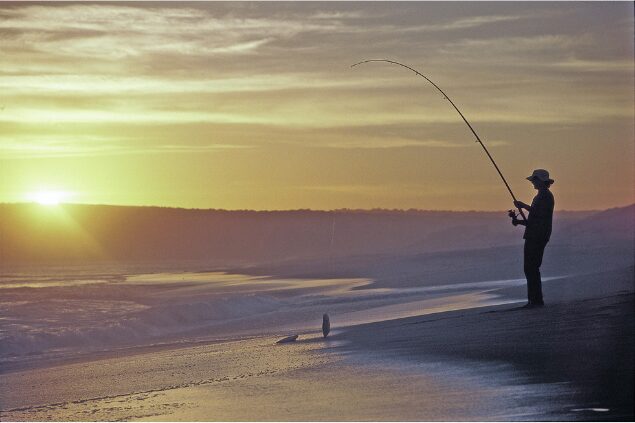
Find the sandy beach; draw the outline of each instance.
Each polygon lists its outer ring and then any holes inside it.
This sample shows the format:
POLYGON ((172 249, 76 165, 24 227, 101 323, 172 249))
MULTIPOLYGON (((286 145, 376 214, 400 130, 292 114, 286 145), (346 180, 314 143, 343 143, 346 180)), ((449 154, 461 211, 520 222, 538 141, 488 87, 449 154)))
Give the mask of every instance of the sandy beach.
MULTIPOLYGON (((17 363, 6 362, 0 376, 2 421, 183 420, 328 420, 628 420, 633 418, 633 268, 599 274, 556 279, 545 282, 546 307, 533 310, 516 310, 525 289, 520 283, 500 283, 484 287, 491 297, 497 297, 500 305, 487 305, 481 291, 459 294, 455 292, 410 303, 420 307, 418 314, 404 314, 403 297, 392 306, 379 304, 378 311, 366 315, 368 324, 341 326, 333 313, 334 332, 325 340, 317 330, 301 330, 298 342, 276 346, 275 341, 289 331, 278 329, 266 335, 245 335, 236 338, 184 340, 90 352, 72 357, 17 363), (399 318, 377 321, 377 316, 392 311, 399 318), (445 297, 447 310, 438 307, 445 297), (464 299, 476 294, 471 303, 464 299)), ((325 288, 346 297, 342 284, 319 282, 308 291, 325 288)), ((359 310, 348 312, 352 322, 363 318, 359 310)), ((360 288, 360 281, 347 281, 348 286, 360 288)), ((139 285, 143 276, 132 280, 139 285)))
MULTIPOLYGON (((519 309, 505 305, 403 319, 356 327, 339 336, 350 341, 350 350, 359 352, 380 351, 385 356, 418 362, 441 358, 460 363, 470 362, 477 367, 482 363, 498 363, 513 370, 517 383, 529 386, 550 386, 554 391, 546 390, 543 398, 534 398, 536 402, 552 408, 543 415, 535 415, 530 419, 567 420, 633 420, 634 299, 633 292, 633 268, 625 270, 556 280, 545 284, 546 307, 537 309, 519 309), (611 286, 613 292, 602 297, 597 294, 607 286, 611 286)), ((509 294, 518 293, 518 288, 501 290, 509 294)))
POLYGON ((635 1, 200 1, 122 2, 50 0, 0 2, 0 422, 199 421, 635 421, 635 103, 635 1))

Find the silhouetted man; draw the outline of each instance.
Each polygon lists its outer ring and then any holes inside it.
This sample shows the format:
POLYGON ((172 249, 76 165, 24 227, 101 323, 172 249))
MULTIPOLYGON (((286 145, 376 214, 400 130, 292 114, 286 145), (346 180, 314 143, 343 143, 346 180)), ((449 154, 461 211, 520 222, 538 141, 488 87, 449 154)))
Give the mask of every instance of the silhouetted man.
POLYGON ((514 215, 512 219, 513 226, 522 225, 526 227, 523 238, 525 239, 524 252, 524 271, 527 280, 528 294, 528 303, 525 307, 530 308, 544 306, 540 271, 544 250, 552 232, 552 220, 554 205, 554 198, 549 188, 555 181, 549 177, 549 172, 541 168, 533 171, 532 175, 526 178, 531 182, 538 193, 534 198, 530 206, 520 201, 514 201, 514 207, 526 209, 529 213, 526 221, 517 219, 514 215))

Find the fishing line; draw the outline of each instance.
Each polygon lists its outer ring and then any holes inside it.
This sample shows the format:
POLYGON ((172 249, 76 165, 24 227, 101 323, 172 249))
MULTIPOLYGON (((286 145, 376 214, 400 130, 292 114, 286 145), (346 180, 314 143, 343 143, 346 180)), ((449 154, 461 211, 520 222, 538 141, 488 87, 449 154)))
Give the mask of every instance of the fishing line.
MULTIPOLYGON (((476 138, 476 142, 480 144, 488 157, 494 166, 500 177, 505 185, 513 200, 517 201, 515 196, 505 178, 491 155, 472 126, 452 100, 447 95, 439 86, 423 74, 409 66, 392 60, 384 59, 371 59, 369 60, 365 60, 351 65, 351 68, 362 64, 374 62, 385 62, 403 67, 412 71, 430 83, 443 95, 444 99, 448 100, 453 107, 458 113, 476 138)), ((517 207, 524 221, 526 219, 523 210, 519 207, 517 207)))

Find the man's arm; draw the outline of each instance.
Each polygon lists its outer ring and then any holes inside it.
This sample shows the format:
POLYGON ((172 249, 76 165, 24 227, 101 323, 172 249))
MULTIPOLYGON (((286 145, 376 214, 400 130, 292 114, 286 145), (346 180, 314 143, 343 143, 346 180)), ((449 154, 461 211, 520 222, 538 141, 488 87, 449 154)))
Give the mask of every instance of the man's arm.
POLYGON ((514 201, 514 206, 517 208, 521 209, 521 208, 531 212, 531 206, 530 206, 525 203, 521 201, 514 201))
POLYGON ((515 211, 513 210, 509 210, 508 215, 512 220, 513 227, 514 226, 516 226, 520 224, 524 226, 526 226, 526 223, 524 219, 522 220, 517 219, 517 215, 515 211))
POLYGON ((512 224, 515 226, 519 225, 523 226, 527 226, 527 221, 525 220, 520 220, 515 217, 513 217, 512 220, 512 224))

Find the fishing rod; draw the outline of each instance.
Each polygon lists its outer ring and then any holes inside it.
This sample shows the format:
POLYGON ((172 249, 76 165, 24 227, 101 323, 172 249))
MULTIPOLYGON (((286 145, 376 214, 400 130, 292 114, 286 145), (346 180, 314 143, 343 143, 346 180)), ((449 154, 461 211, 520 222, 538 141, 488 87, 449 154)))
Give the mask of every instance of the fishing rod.
MULTIPOLYGON (((439 86, 427 77, 411 67, 401 63, 392 60, 382 59, 371 59, 369 60, 365 60, 351 65, 351 68, 363 64, 373 62, 385 62, 403 67, 412 71, 432 84, 444 97, 444 99, 448 100, 453 107, 458 113, 476 138, 476 142, 480 144, 495 168, 510 194, 515 203, 517 200, 505 178, 493 158, 475 130, 452 100, 447 95, 439 86)), ((521 216, 526 222, 526 218, 522 209, 523 208, 518 207, 521 216)))

